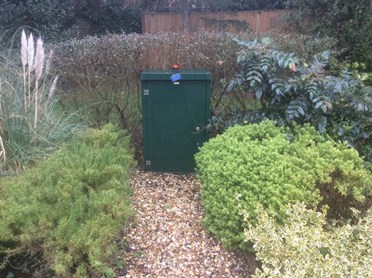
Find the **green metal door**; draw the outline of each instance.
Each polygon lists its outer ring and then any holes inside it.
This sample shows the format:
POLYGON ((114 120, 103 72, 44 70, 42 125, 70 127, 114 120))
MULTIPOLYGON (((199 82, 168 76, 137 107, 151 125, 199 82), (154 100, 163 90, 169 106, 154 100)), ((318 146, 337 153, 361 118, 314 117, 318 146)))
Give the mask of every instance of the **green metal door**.
POLYGON ((145 170, 149 171, 186 173, 194 171, 195 166, 194 155, 202 144, 207 138, 205 127, 210 117, 210 105, 211 73, 204 71, 181 71, 178 80, 172 82, 171 78, 175 73, 171 71, 147 71, 141 73, 142 87, 141 85, 143 110, 144 144, 144 150, 145 170))

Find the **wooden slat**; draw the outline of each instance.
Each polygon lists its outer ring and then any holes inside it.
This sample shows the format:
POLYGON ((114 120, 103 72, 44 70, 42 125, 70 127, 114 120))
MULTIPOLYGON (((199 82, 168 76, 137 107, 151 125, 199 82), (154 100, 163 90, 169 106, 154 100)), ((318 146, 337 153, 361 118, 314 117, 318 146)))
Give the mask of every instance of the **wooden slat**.
POLYGON ((85 36, 90 34, 91 32, 91 22, 87 19, 77 17, 79 18, 75 18, 76 25, 77 25, 81 36, 85 36))
MULTIPOLYGON (((215 31, 227 31, 236 33, 242 31, 235 22, 248 23, 252 31, 256 33, 261 33, 269 31, 273 29, 282 30, 284 29, 283 21, 285 13, 285 10, 274 10, 272 11, 251 11, 229 12, 206 12, 190 13, 190 31, 202 30, 215 31)), ((182 31, 182 18, 180 14, 176 13, 146 13, 142 15, 142 33, 155 33, 165 31, 182 31)), ((244 26, 242 23, 240 27, 244 26)))

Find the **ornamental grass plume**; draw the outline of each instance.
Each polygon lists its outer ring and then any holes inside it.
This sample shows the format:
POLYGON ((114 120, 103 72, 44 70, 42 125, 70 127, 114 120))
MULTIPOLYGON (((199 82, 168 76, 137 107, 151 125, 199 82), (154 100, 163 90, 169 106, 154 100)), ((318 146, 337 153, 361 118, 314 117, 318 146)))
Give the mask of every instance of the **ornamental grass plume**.
MULTIPOLYGON (((30 106, 32 101, 34 104, 34 127, 38 126, 37 125, 38 117, 38 113, 40 108, 40 104, 39 83, 41 79, 43 72, 46 57, 44 48, 43 41, 40 36, 36 41, 36 50, 35 47, 35 43, 32 32, 27 39, 26 33, 22 29, 21 44, 21 57, 23 73, 24 85, 24 109, 27 110, 30 106), (32 75, 33 71, 35 80, 32 80, 32 75), (34 91, 32 93, 32 87, 34 87, 34 91), (26 75, 28 77, 27 81, 26 75), (34 86, 31 85, 34 83, 34 86)), ((48 60, 48 71, 50 67, 50 59, 48 60)), ((52 54, 50 52, 50 57, 52 54)))
POLYGON ((26 68, 28 64, 28 43, 25 31, 23 30, 22 29, 21 42, 21 55, 23 74, 24 93, 24 105, 26 108, 27 102, 27 91, 26 84, 27 84, 26 79, 26 68))
POLYGON ((27 58, 28 72, 27 70, 28 76, 28 93, 27 91, 28 97, 28 104, 27 102, 28 106, 31 100, 31 73, 33 68, 34 62, 34 51, 35 53, 34 46, 34 41, 32 33, 31 33, 27 41, 27 58))
POLYGON ((4 162, 5 162, 7 158, 6 157, 6 152, 3 142, 1 135, 0 138, 0 159, 4 162))
POLYGON ((57 82, 59 77, 57 74, 53 80, 49 90, 48 96, 46 104, 46 107, 53 99, 55 94, 57 82))
POLYGON ((38 126, 37 125, 37 123, 39 104, 38 106, 39 98, 39 81, 41 77, 43 70, 44 65, 45 53, 42 39, 40 36, 37 40, 36 46, 35 63, 35 85, 34 100, 35 106, 34 123, 34 127, 38 126))
MULTIPOLYGON (((6 160, 6 151, 3 142, 1 134, 5 133, 4 132, 3 127, 1 121, 0 124, 0 158, 4 163, 6 160)), ((3 116, 2 106, 1 106, 2 86, 1 86, 2 84, 0 82, 0 118, 4 117, 3 116)))
POLYGON ((45 73, 48 74, 50 73, 51 66, 51 62, 53 58, 53 50, 50 50, 46 57, 45 66, 45 73))
POLYGON ((34 57, 35 53, 34 42, 33 35, 32 32, 28 38, 27 43, 27 63, 29 68, 29 72, 31 72, 33 68, 34 64, 34 57))
POLYGON ((39 80, 41 77, 43 70, 44 67, 45 53, 42 39, 40 36, 37 40, 36 46, 35 63, 35 70, 36 80, 39 80))
POLYGON ((25 71, 25 69, 28 63, 28 43, 25 31, 23 30, 22 29, 21 42, 21 57, 23 69, 24 73, 25 71))

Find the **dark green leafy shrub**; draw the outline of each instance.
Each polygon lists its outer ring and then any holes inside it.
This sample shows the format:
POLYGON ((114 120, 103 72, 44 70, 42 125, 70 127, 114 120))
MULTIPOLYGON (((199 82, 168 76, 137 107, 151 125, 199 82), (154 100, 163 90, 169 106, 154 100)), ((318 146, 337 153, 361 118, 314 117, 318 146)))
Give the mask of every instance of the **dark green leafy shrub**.
POLYGON ((317 54, 331 49, 334 53, 337 40, 331 37, 319 37, 308 35, 299 34, 294 32, 286 33, 280 33, 271 31, 260 35, 261 40, 265 40, 270 44, 270 48, 274 48, 283 52, 289 53, 293 53, 300 57, 310 60, 317 54))
POLYGON ((114 241, 119 237, 125 224, 132 215, 130 204, 129 172, 133 164, 132 153, 129 146, 129 136, 123 131, 118 131, 113 126, 109 125, 101 130, 89 130, 85 133, 77 136, 76 141, 67 144, 61 149, 51 156, 17 177, 3 178, 0 185, 0 256, 4 257, 0 269, 5 267, 8 260, 13 261, 28 257, 27 262, 23 261, 21 266, 27 270, 44 269, 44 278, 49 268, 50 276, 69 277, 76 275, 80 277, 90 277, 97 274, 103 275, 113 273, 109 266, 110 260, 115 258, 116 245, 114 241), (33 265, 31 269, 30 261, 33 265))
MULTIPOLYGON (((337 140, 341 140, 356 148, 360 153, 368 157, 368 147, 371 143, 372 87, 365 84, 362 78, 355 78, 352 73, 342 70, 336 73, 330 73, 330 51, 325 51, 318 55, 313 56, 311 60, 302 59, 294 54, 276 50, 270 47, 270 41, 260 41, 238 42, 242 46, 237 59, 240 69, 235 78, 230 81, 228 89, 234 94, 250 93, 253 99, 259 104, 256 109, 241 111, 233 122, 255 122, 269 118, 274 119, 285 125, 295 122, 302 124, 309 123, 322 133, 327 133, 337 140)), ((211 124, 215 125, 219 123, 218 119, 211 124)))
POLYGON ((343 0, 336 1, 330 0, 315 1, 311 0, 287 0, 285 5, 289 8, 288 23, 302 34, 316 35, 321 36, 333 37, 337 39, 337 48, 343 52, 343 58, 347 58, 351 61, 358 61, 366 63, 369 67, 371 65, 372 57, 370 49, 371 45, 372 33, 369 31, 372 27, 372 6, 370 0, 357 0, 353 1, 343 0))
POLYGON ((91 35, 101 35, 109 33, 128 33, 141 31, 141 12, 138 4, 132 1, 110 0, 103 1, 75 0, 46 0, 42 1, 19 0, 15 1, 0 1, 0 45, 6 45, 11 43, 15 33, 23 28, 25 28, 42 34, 46 42, 59 42, 74 38, 80 37, 81 33, 77 24, 77 19, 82 18, 88 20, 90 27, 88 31, 91 35))
POLYGON ((79 16, 82 16, 90 20, 91 24, 91 28, 90 33, 96 35, 104 35, 110 33, 130 33, 134 32, 141 33, 141 11, 138 6, 134 3, 122 3, 125 1, 119 0, 107 0, 105 1, 100 1, 100 7, 96 7, 95 5, 86 5, 82 7, 79 16))
POLYGON ((74 25, 76 12, 75 5, 76 1, 72 0, 67 0, 63 1, 57 0, 33 1, 23 0, 18 0, 16 1, 1 1, 0 6, 0 32, 1 36, 0 44, 5 44, 10 41, 17 31, 23 28, 27 28, 42 33, 45 40, 49 42, 52 41, 62 41, 68 38, 75 37, 78 33, 74 25))
POLYGON ((205 212, 204 222, 211 232, 221 238, 224 244, 229 246, 245 248, 243 232, 245 226, 241 214, 242 209, 249 213, 249 223, 255 224, 257 215, 255 211, 257 204, 261 204, 267 212, 279 222, 283 222, 285 217, 286 204, 300 201, 314 208, 326 203, 330 208, 331 215, 335 217, 349 217, 350 210, 343 210, 352 206, 362 206, 372 194, 371 183, 371 175, 363 168, 363 161, 355 150, 349 148, 345 145, 324 137, 308 125, 295 127, 293 132, 286 128, 276 126, 271 120, 263 123, 229 128, 225 133, 207 142, 196 156, 198 175, 202 185, 201 190, 202 202, 205 212), (333 201, 338 195, 329 196, 333 191, 338 192, 344 198, 342 203, 333 201))

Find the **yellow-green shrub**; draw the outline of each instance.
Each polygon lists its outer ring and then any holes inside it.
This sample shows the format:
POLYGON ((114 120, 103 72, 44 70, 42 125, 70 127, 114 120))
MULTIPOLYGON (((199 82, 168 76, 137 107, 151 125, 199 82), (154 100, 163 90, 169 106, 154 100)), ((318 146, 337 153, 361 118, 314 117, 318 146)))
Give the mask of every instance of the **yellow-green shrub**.
POLYGON ((360 219, 357 224, 332 227, 327 224, 325 211, 322 213, 306 208, 305 204, 297 204, 288 207, 287 212, 288 219, 287 224, 281 226, 260 206, 257 211, 258 221, 256 226, 249 225, 245 233, 245 239, 253 242, 257 257, 262 263, 262 268, 256 270, 254 278, 273 277, 295 277, 299 278, 306 277, 371 277, 372 251, 372 210, 368 211, 366 217, 360 219))
POLYGON ((346 144, 337 143, 329 138, 325 138, 308 125, 295 127, 293 131, 283 127, 277 127, 272 121, 267 121, 260 124, 233 127, 205 144, 196 155, 198 175, 202 185, 201 190, 202 203, 205 211, 205 217, 204 222, 211 232, 219 236, 225 245, 245 248, 243 231, 245 226, 242 220, 241 208, 249 213, 249 223, 255 223, 257 215, 255 211, 257 204, 261 204, 270 215, 280 222, 284 222, 287 203, 303 202, 314 207, 324 204, 330 205, 330 213, 335 217, 347 217, 350 212, 347 208, 363 204, 366 196, 371 196, 371 175, 363 168, 363 161, 355 150, 347 148, 346 144))
MULTIPOLYGON (((53 155, 41 162, 35 167, 18 176, 0 180, 0 256, 5 262, 27 255, 34 262, 39 261, 37 268, 49 269, 54 277, 71 277, 75 274, 79 276, 91 276, 95 274, 107 274, 112 272, 109 266, 110 260, 115 257, 115 242, 132 213, 130 206, 129 172, 133 164, 132 153, 129 146, 129 136, 123 131, 118 131, 111 124, 100 130, 89 130, 85 133, 78 136, 75 141, 67 144, 53 155)), ((28 262, 24 262, 29 268, 28 262)))

